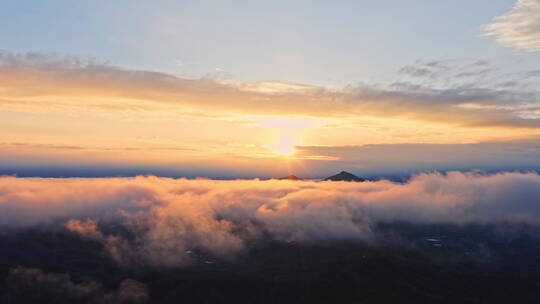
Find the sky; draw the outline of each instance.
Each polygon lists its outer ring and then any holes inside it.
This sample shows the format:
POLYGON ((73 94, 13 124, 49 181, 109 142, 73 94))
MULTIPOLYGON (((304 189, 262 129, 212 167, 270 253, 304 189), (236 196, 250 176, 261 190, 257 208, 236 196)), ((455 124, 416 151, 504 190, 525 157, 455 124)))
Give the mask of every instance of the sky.
POLYGON ((397 174, 438 170, 540 170, 540 108, 538 86, 540 82, 540 0, 414 1, 235 1, 4 1, 0 12, 0 173, 24 176, 88 176, 152 174, 171 176, 226 178, 276 177, 292 174, 314 179, 345 170, 361 175, 397 174))

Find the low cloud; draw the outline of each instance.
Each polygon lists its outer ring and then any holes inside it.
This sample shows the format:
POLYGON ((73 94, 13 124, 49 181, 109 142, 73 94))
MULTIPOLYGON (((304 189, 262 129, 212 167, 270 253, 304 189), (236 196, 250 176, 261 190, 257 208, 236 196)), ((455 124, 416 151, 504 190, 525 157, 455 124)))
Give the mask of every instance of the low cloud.
POLYGON ((38 302, 44 299, 50 299, 54 298, 58 303, 72 303, 103 304, 112 303, 139 304, 146 303, 149 297, 146 285, 130 278, 121 282, 117 290, 110 292, 105 292, 103 285, 97 281, 91 280, 75 283, 68 274, 54 273, 48 273, 38 268, 17 267, 10 270, 3 293, 0 297, 4 296, 6 300, 14 301, 23 303, 38 302))
POLYGON ((101 239, 102 235, 97 226, 96 221, 88 219, 83 221, 73 219, 68 221, 65 225, 66 229, 70 231, 78 234, 84 237, 91 239, 101 239))
POLYGON ((346 241, 377 242, 376 224, 399 221, 417 224, 446 223, 458 225, 476 223, 484 224, 513 223, 540 225, 540 174, 505 173, 489 175, 453 172, 447 174, 421 174, 413 177, 407 183, 399 184, 384 180, 364 183, 338 182, 237 180, 233 181, 175 179, 152 177, 76 179, 53 179, 4 177, 0 179, 0 225, 6 232, 35 226, 50 229, 56 225, 87 238, 101 242, 111 257, 122 264, 173 266, 189 263, 195 255, 218 259, 232 259, 249 249, 252 244, 265 241, 311 243, 346 241))
POLYGON ((493 22, 485 27, 486 35, 495 37, 497 42, 505 46, 521 49, 527 51, 536 52, 540 51, 540 0, 518 0, 511 10, 503 15, 496 17, 493 22))

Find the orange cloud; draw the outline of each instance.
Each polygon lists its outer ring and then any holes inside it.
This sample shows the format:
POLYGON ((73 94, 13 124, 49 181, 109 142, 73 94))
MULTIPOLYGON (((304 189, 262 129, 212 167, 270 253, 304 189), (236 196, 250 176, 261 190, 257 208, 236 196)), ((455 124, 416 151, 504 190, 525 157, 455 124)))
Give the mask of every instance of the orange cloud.
MULTIPOLYGON (((490 83, 482 83, 472 79, 467 84, 459 83, 444 87, 407 82, 388 84, 367 84, 351 85, 342 89, 335 89, 297 84, 255 83, 238 83, 209 79, 189 79, 158 72, 122 69, 117 67, 70 58, 58 58, 41 55, 0 53, 0 102, 9 107, 26 107, 52 105, 58 106, 75 105, 111 109, 161 110, 170 111, 172 107, 178 111, 226 116, 242 114, 257 115, 302 115, 316 117, 392 117, 471 126, 525 127, 538 128, 540 124, 538 117, 523 117, 523 111, 534 115, 534 110, 525 110, 519 106, 536 102, 536 93, 532 91, 498 87, 490 83), (472 103, 473 107, 461 107, 472 103)), ((455 71, 445 63, 444 70, 438 70, 436 74, 460 80, 464 75, 477 75, 478 70, 460 67, 455 71)))

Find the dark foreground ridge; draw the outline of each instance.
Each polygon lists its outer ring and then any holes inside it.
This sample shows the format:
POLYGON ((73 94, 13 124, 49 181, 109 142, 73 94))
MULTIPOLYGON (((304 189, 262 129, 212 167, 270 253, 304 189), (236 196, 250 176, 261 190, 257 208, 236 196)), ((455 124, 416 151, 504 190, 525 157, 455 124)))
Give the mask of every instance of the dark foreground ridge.
POLYGON ((540 251, 540 230, 535 227, 509 226, 487 226, 417 225, 392 223, 378 226, 377 231, 385 241, 374 244, 342 241, 311 244, 275 242, 271 240, 249 244, 245 253, 233 259, 224 259, 193 248, 191 264, 163 267, 140 264, 119 265, 103 253, 103 245, 90 239, 84 239, 62 231, 51 232, 32 230, 11 234, 0 233, 0 304, 57 304, 62 303, 103 304, 250 303, 310 303, 411 303, 462 303, 466 304, 489 303, 537 303, 540 295, 540 266, 537 262, 540 251), (399 233, 399 240, 392 239, 399 233))
POLYGON ((335 175, 325 178, 324 181, 349 181, 362 182, 366 180, 355 175, 345 171, 341 171, 341 172, 335 175))

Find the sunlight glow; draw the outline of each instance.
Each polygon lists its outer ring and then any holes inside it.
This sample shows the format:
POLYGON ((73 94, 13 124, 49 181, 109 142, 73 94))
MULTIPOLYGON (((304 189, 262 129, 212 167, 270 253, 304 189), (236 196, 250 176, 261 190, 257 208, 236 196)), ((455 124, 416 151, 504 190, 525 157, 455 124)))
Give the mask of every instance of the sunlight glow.
POLYGON ((258 126, 271 129, 281 129, 296 130, 300 129, 313 128, 317 127, 322 124, 322 120, 319 119, 309 118, 289 117, 267 116, 253 116, 244 119, 250 121, 256 122, 258 126))
POLYGON ((268 131, 272 133, 274 138, 271 143, 264 146, 274 154, 281 156, 290 156, 294 155, 296 151, 295 146, 300 145, 300 139, 306 130, 312 128, 316 128, 323 122, 320 120, 311 118, 264 116, 256 116, 247 118, 246 120, 255 122, 258 126, 268 130, 268 131))
POLYGON ((278 141, 274 144, 268 145, 267 147, 275 153, 282 156, 290 156, 294 154, 296 150, 294 146, 298 144, 297 136, 296 135, 292 133, 287 133, 289 134, 279 134, 279 136, 278 141))

